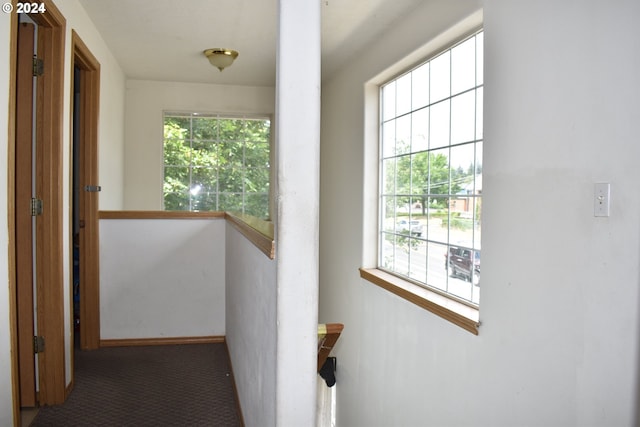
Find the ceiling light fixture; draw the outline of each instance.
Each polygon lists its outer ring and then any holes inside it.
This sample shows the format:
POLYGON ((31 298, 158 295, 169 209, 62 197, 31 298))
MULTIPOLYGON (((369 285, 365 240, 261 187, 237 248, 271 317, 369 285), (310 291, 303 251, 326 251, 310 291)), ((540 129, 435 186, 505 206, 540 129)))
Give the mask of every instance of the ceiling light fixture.
POLYGON ((221 71, 225 68, 231 65, 238 55, 238 51, 221 48, 215 48, 211 49, 208 49, 203 52, 206 57, 208 58, 210 63, 221 71))

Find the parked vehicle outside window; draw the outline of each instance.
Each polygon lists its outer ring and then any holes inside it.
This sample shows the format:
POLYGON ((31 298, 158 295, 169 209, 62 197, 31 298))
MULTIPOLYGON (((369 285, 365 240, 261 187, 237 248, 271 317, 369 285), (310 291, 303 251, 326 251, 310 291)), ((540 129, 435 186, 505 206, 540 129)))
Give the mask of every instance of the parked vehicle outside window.
POLYGON ((458 246, 450 246, 448 254, 445 255, 445 267, 449 270, 451 277, 456 277, 461 276, 475 285, 479 287, 480 279, 480 251, 458 246))
POLYGON ((417 220, 409 220, 403 219, 398 221, 396 227, 396 231, 399 233, 405 232, 409 232, 413 235, 420 237, 422 234, 422 224, 417 220))

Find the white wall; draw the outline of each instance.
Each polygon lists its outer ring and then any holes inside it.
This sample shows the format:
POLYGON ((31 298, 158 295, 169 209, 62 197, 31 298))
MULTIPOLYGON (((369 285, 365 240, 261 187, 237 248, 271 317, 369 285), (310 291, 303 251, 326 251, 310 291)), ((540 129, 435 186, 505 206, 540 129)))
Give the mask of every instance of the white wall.
MULTIPOLYGON (((65 65, 65 83, 67 87, 70 83, 72 68, 71 31, 75 30, 78 35, 96 58, 100 64, 100 91, 98 147, 98 160, 99 184, 102 188, 99 198, 100 210, 121 210, 123 205, 124 151, 124 89, 125 77, 118 63, 100 35, 95 28, 93 23, 77 0, 55 0, 56 4, 67 21, 67 45, 65 51, 66 58, 65 65)), ((65 136, 65 161, 72 161, 69 154, 70 133, 70 127, 63 127, 65 136)), ((65 124, 69 116, 70 101, 70 86, 65 92, 65 124)), ((69 174, 65 172, 65 188, 68 187, 69 174)))
POLYGON ((272 115, 275 110, 274 87, 250 87, 187 83, 128 80, 126 84, 126 112, 125 135, 126 142, 125 155, 125 186, 124 208, 128 210, 162 210, 162 185, 163 111, 192 111, 217 113, 264 114, 272 115))
MULTIPOLYGON (((12 378, 11 373, 11 351, 10 320, 8 278, 8 235, 7 197, 0 197, 0 248, 0 284, 0 330, 0 426, 13 426, 12 378)), ((0 65, 0 81, 0 170, 4 171, 8 170, 8 160, 6 155, 8 148, 8 119, 10 60, 9 38, 10 34, 10 15, 2 13, 0 17, 0 65)), ((8 185, 6 173, 0 173, 0 189, 6 189, 8 185)))
POLYGON ((635 1, 582 1, 579 6, 570 2, 485 0, 485 105, 483 279, 480 311, 480 336, 475 336, 357 277, 364 250, 360 215, 363 210, 363 85, 405 55, 420 49, 440 32, 480 6, 478 1, 455 2, 456 11, 446 11, 446 1, 433 2, 415 11, 400 27, 390 30, 374 49, 369 49, 323 86, 321 181, 321 269, 320 322, 345 322, 345 329, 337 345, 338 426, 393 426, 444 425, 503 426, 528 425, 563 426, 571 425, 630 426, 637 422, 639 357, 640 205, 638 194, 640 147, 634 125, 640 115, 640 53, 638 49, 640 5, 635 1), (593 217, 593 183, 605 181, 612 184, 612 205, 610 218, 593 217), (390 45, 399 48, 398 57, 376 54, 390 45))
POLYGON ((126 339, 225 336, 225 219, 102 219, 100 223, 100 339, 126 339))
POLYGON ((232 364, 236 385, 246 427, 267 427, 276 425, 276 357, 277 327, 276 311, 277 303, 276 274, 276 262, 267 257, 230 224, 226 225, 226 338, 232 364))
POLYGON ((319 238, 320 92, 321 30, 321 6, 316 0, 279 0, 278 5, 279 30, 277 47, 276 124, 278 135, 276 140, 277 198, 277 219, 275 228, 277 251, 277 397, 276 425, 281 426, 312 426, 316 420, 317 353, 319 238))

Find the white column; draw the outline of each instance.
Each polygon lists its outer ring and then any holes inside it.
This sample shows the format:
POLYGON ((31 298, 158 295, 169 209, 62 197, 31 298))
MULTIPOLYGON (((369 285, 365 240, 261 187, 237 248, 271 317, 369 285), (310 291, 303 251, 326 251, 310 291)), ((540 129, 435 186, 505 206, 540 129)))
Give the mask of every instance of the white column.
POLYGON ((315 426, 318 296, 319 151, 320 131, 320 4, 319 0, 279 0, 279 25, 276 90, 276 133, 277 201, 276 244, 277 276, 277 322, 276 425, 280 427, 315 426))

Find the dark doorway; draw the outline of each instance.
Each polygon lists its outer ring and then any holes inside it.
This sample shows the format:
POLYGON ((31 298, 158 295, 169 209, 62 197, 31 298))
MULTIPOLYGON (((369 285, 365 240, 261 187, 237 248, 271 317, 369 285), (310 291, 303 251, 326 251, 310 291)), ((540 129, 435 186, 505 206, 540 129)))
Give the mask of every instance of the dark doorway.
POLYGON ((99 239, 98 200, 100 188, 98 184, 98 124, 100 65, 76 33, 72 31, 73 65, 72 152, 73 164, 72 168, 73 200, 71 217, 72 221, 72 236, 73 282, 74 334, 79 340, 76 346, 84 350, 98 349, 100 343, 99 326, 99 264, 98 253, 99 239))

